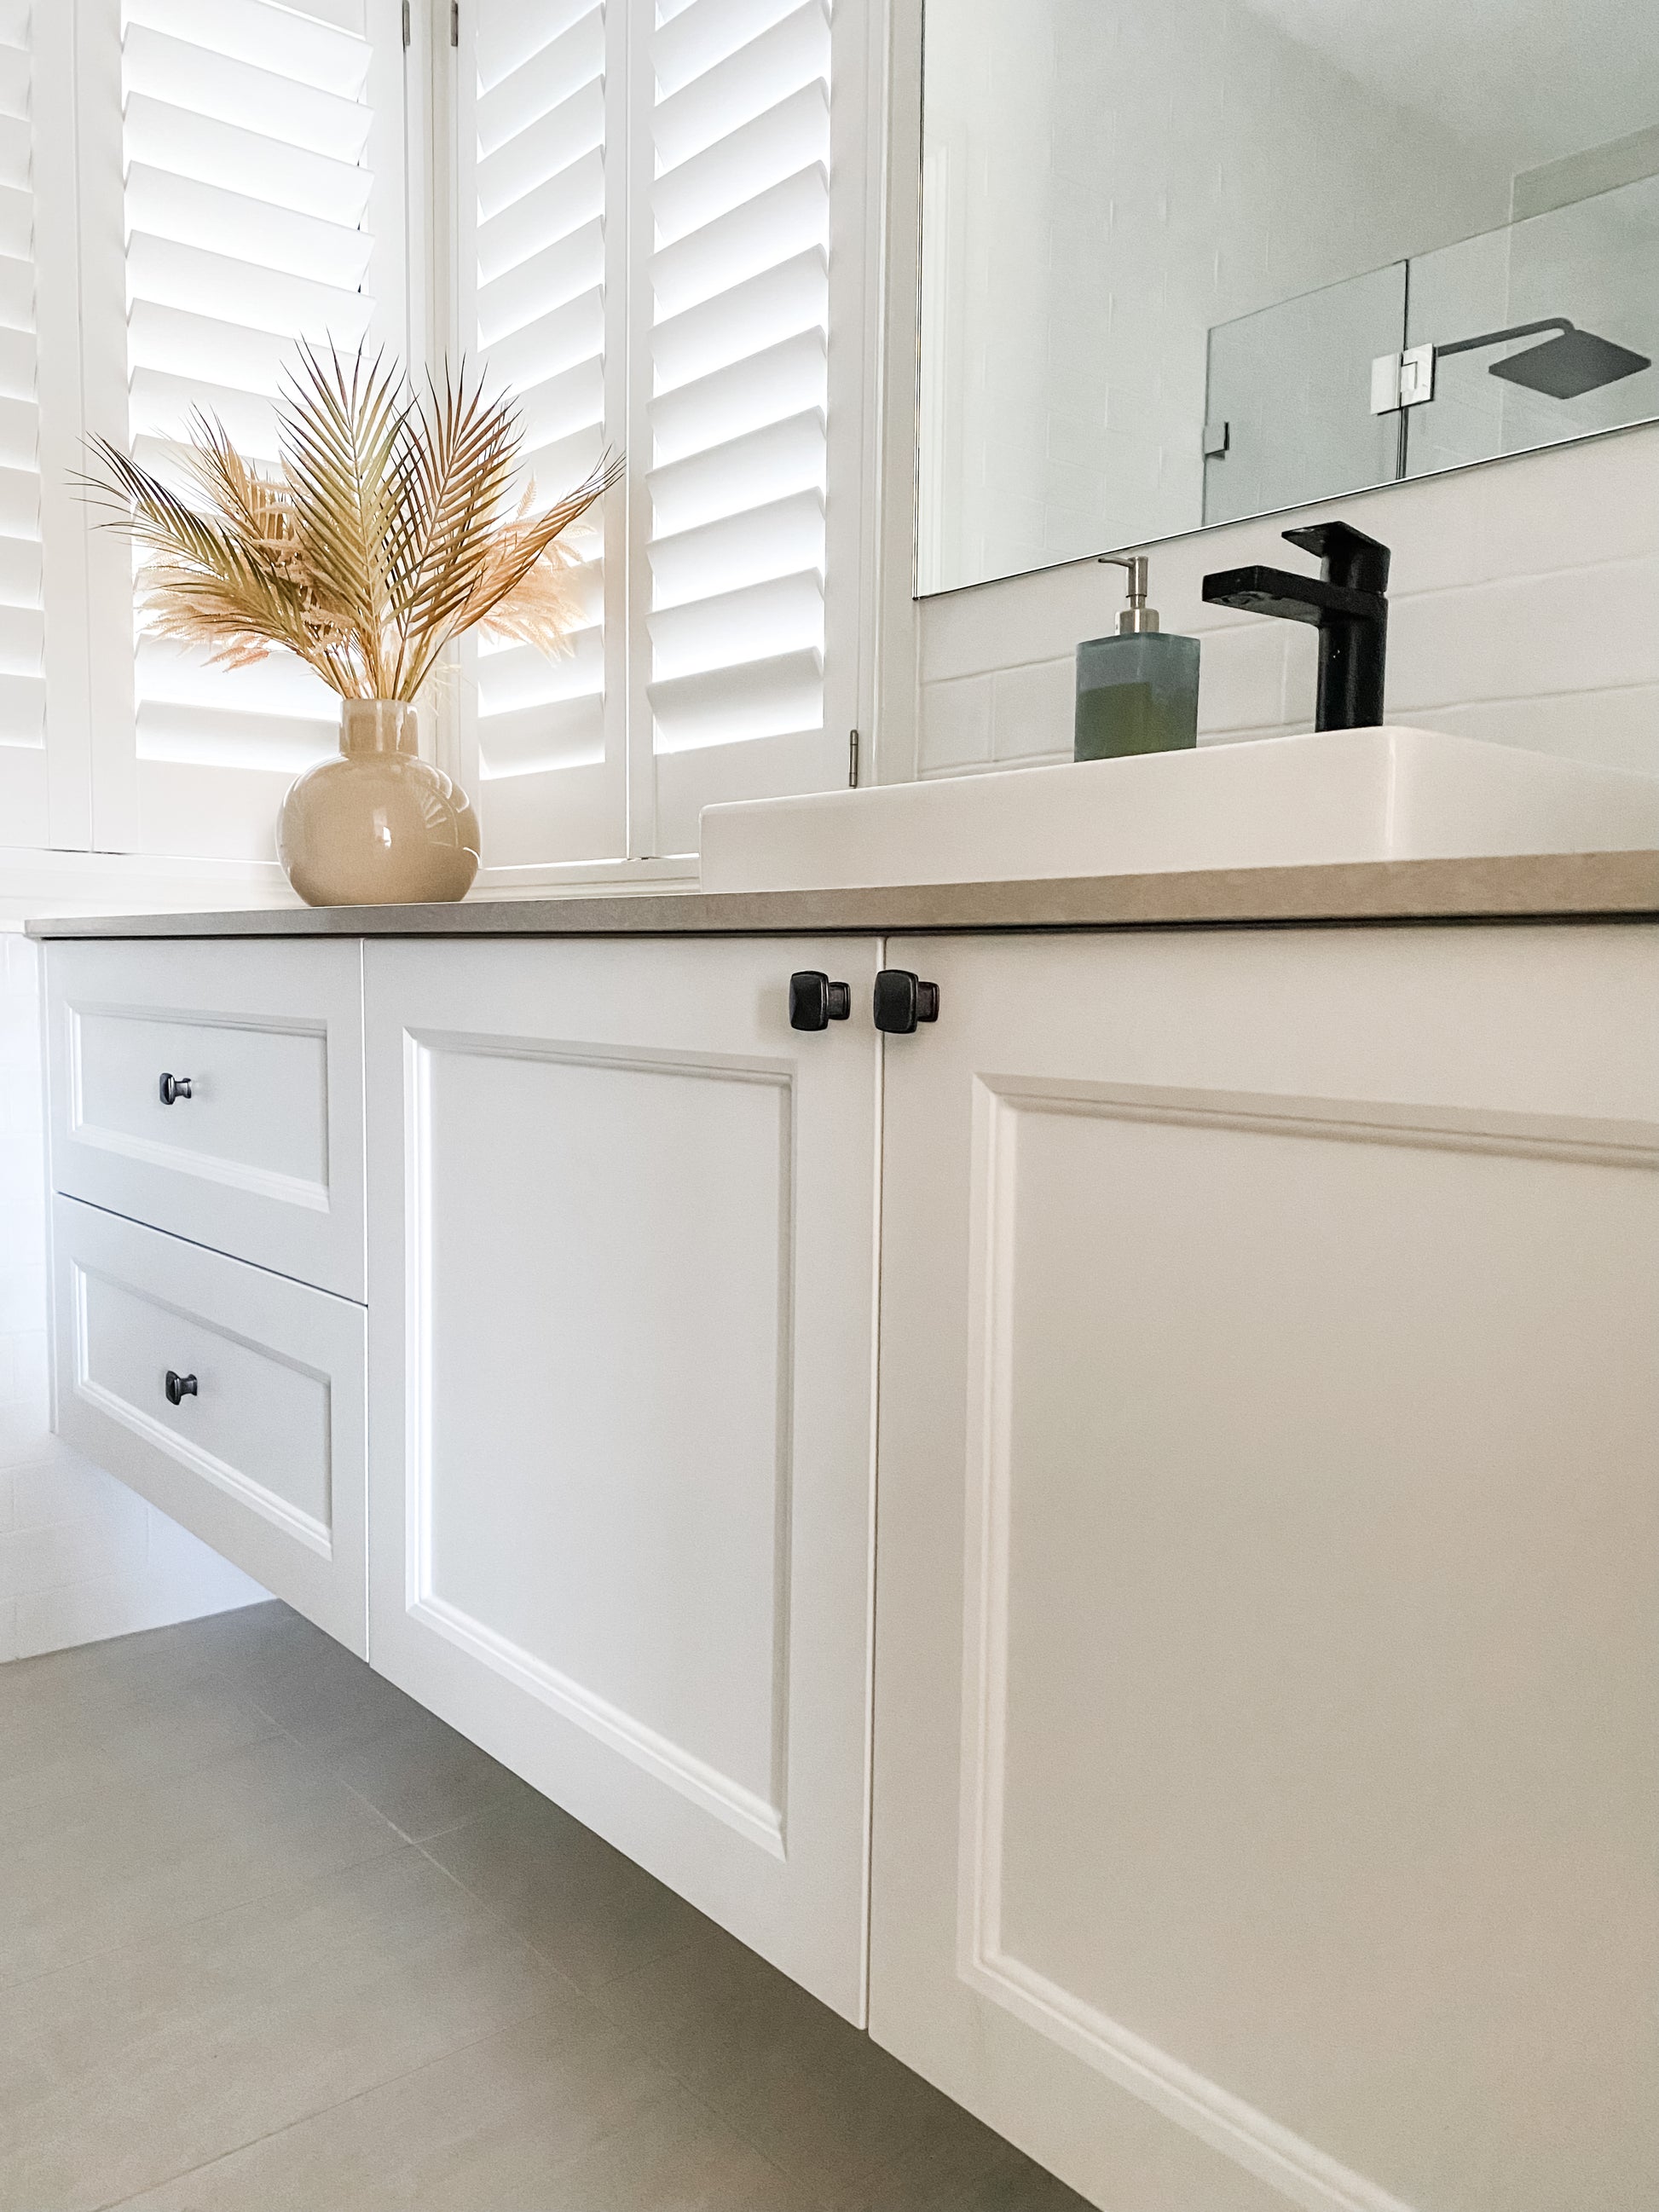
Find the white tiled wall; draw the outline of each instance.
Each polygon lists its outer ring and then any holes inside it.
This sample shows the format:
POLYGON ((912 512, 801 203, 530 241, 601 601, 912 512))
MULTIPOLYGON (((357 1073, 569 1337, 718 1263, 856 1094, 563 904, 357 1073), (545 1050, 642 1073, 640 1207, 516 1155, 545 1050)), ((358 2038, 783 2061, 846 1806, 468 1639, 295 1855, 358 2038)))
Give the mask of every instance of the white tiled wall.
MULTIPOLYGON (((1659 775, 1659 426, 1646 426, 1580 444, 1341 500, 1303 514, 1245 523, 1152 547, 1152 595, 1166 629, 1201 636, 1200 743, 1311 728, 1316 635, 1303 625, 1205 607, 1199 592, 1204 574, 1252 562, 1313 566, 1279 537, 1286 523, 1339 513, 1393 548, 1387 713, 1391 719, 1659 775)), ((1086 561, 926 600, 920 611, 919 773, 927 777, 1071 757, 1075 644, 1114 629, 1122 573, 1086 561)))
POLYGON ((264 1592, 121 1484, 53 1438, 48 1429, 46 1346, 45 1183, 41 1123, 37 957, 29 940, 0 927, 0 1662, 253 1602, 264 1592))

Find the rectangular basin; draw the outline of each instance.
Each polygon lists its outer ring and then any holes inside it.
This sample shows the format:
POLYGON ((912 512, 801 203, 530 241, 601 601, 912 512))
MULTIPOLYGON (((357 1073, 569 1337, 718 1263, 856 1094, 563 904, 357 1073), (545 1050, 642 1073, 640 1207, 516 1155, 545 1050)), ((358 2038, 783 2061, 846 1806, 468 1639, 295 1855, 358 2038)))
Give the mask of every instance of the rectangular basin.
POLYGON ((1191 750, 711 806, 702 816, 702 887, 708 891, 827 889, 1032 879, 1385 860, 1659 848, 1659 778, 1403 726, 1201 746, 1191 750))

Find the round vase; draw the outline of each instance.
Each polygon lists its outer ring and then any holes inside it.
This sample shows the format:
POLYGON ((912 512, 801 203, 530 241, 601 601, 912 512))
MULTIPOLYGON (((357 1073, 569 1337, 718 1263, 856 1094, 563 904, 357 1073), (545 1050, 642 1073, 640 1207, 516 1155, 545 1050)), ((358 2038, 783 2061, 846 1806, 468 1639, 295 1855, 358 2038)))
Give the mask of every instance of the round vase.
POLYGON ((278 857, 296 893, 312 906, 459 901, 471 887, 479 864, 481 831, 466 795, 447 776, 418 757, 416 709, 404 702, 347 698, 342 703, 340 754, 301 774, 283 801, 277 831, 278 857))

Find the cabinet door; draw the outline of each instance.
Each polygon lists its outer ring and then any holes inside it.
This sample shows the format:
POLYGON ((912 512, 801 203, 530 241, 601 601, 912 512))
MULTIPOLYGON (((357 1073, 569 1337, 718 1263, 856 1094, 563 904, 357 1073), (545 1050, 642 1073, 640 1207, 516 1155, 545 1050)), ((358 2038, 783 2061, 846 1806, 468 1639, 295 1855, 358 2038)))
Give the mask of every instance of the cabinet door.
POLYGON ((890 944, 888 958, 940 984, 938 1025, 888 1041, 885 1085, 872 2027, 876 2038, 1113 2211, 1617 2212, 1659 2201, 1654 1685, 1659 1619, 1659 931, 1618 927, 1186 933, 890 944))
POLYGON ((382 1671, 845 2014, 863 2014, 871 1539, 878 1040, 868 1018, 874 944, 756 940, 370 945, 372 1476, 371 1659, 382 1671), (849 981, 858 1018, 811 1034, 788 1026, 789 974, 807 968, 849 981))

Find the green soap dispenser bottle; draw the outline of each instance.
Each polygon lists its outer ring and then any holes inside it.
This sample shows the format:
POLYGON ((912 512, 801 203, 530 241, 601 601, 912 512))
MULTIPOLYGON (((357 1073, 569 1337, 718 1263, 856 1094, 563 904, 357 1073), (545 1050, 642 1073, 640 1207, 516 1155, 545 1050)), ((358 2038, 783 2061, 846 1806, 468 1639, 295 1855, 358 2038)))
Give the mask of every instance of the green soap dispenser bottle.
POLYGON ((1200 647, 1197 639, 1160 632, 1158 613, 1146 605, 1148 562, 1145 556, 1106 556, 1102 561, 1128 571, 1128 601, 1119 617, 1118 635, 1083 641, 1077 649, 1074 757, 1080 762, 1192 747, 1196 744, 1200 647))

